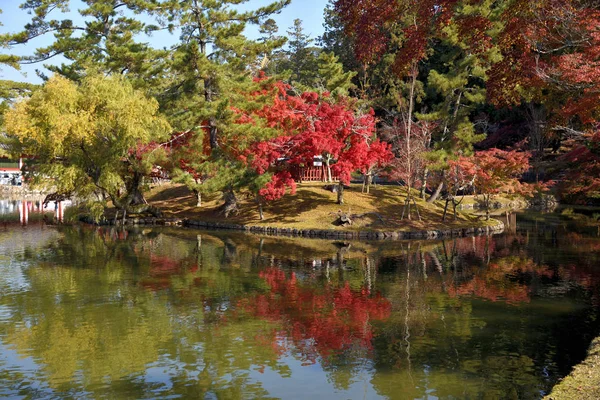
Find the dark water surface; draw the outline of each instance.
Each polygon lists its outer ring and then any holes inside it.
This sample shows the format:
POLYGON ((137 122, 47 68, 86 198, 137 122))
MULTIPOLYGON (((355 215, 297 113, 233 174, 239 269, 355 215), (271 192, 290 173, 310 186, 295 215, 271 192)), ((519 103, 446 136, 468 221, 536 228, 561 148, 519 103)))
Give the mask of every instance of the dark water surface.
POLYGON ((557 215, 520 214, 511 218, 511 228, 503 235, 429 242, 346 243, 317 240, 260 238, 237 233, 158 229, 125 230, 110 228, 5 224, 0 226, 0 398, 194 398, 251 399, 255 398, 400 399, 539 399, 584 356, 590 340, 600 332, 600 239, 597 226, 584 226, 557 215))

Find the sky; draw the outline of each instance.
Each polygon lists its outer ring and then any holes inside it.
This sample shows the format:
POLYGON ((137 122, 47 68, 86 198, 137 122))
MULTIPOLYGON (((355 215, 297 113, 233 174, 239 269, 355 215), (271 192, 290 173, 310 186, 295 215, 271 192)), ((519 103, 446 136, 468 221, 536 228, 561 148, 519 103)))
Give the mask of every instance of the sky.
MULTIPOLYGON (((328 0, 292 0, 290 5, 282 10, 280 14, 273 16, 279 26, 279 35, 285 35, 286 30, 293 25, 294 19, 298 18, 302 20, 305 33, 315 39, 323 33, 323 12, 328 0)), ((25 24, 29 22, 32 17, 18 7, 26 0, 0 0, 0 8, 2 12, 0 16, 0 33, 13 33, 22 30, 25 24)), ((7 66, 0 67, 0 79, 38 83, 42 82, 35 72, 37 68, 43 72, 48 73, 41 63, 30 65, 23 65, 19 71, 7 66)), ((53 37, 51 34, 35 39, 24 45, 16 46, 10 49, 1 49, 0 53, 7 53, 21 55, 32 54, 36 48, 45 46, 52 42, 53 37)), ((148 40, 156 48, 167 47, 177 39, 164 32, 151 36, 148 40)), ((80 0, 71 0, 72 5, 70 14, 61 16, 57 14, 54 18, 59 19, 70 18, 76 21, 81 19, 76 10, 83 6, 80 0)), ((241 7, 245 9, 253 9, 270 3, 273 0, 249 0, 241 7)), ((64 61, 64 58, 56 57, 52 62, 58 64, 64 61)), ((247 35, 251 37, 256 34, 256 30, 248 30, 247 35)))

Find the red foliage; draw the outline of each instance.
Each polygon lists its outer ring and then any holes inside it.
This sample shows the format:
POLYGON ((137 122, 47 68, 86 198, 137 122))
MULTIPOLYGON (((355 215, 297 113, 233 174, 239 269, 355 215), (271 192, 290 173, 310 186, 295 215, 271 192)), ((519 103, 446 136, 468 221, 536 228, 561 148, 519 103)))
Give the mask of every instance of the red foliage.
POLYGON ((341 17, 345 25, 345 29, 347 33, 359 39, 355 51, 358 59, 367 64, 377 60, 386 51, 389 40, 389 34, 386 29, 390 24, 399 19, 402 15, 396 1, 386 0, 376 0, 372 1, 358 0, 337 0, 334 2, 336 11, 341 17))
POLYGON ((520 104, 523 87, 538 92, 537 96, 544 96, 541 88, 545 89, 547 99, 537 99, 549 103, 556 103, 557 109, 565 120, 575 115, 584 123, 594 122, 600 109, 600 34, 597 28, 600 24, 600 11, 594 1, 566 0, 533 1, 527 0, 518 0, 511 4, 502 17, 507 23, 500 37, 499 46, 504 58, 492 68, 488 85, 488 93, 492 101, 497 104, 520 104))
MULTIPOLYGON (((375 119, 373 111, 357 116, 349 99, 335 100, 327 96, 307 91, 300 96, 290 95, 288 86, 280 82, 276 84, 276 94, 273 103, 256 112, 256 116, 266 120, 267 126, 281 130, 283 134, 272 139, 254 143, 244 154, 244 160, 260 174, 273 170, 278 160, 285 159, 289 165, 311 165, 315 156, 329 157, 333 161, 332 170, 340 176, 340 180, 345 184, 349 183, 351 173, 357 170, 365 171, 374 165, 386 163, 392 156, 387 145, 375 138, 375 119)), ((267 194, 266 200, 274 200, 285 194, 285 186, 294 187, 289 174, 279 172, 274 175, 273 180, 261 194, 267 194)))
POLYGON ((486 279, 477 276, 468 281, 458 285, 449 287, 448 292, 450 296, 454 297, 467 295, 471 295, 495 302, 500 301, 505 301, 509 303, 529 302, 529 291, 527 286, 515 284, 508 285, 502 280, 497 281, 486 279))
POLYGON ((511 257, 498 259, 487 268, 477 271, 473 277, 467 281, 451 286, 448 291, 451 296, 472 295, 495 302, 502 301, 509 303, 529 302, 531 292, 533 288, 525 284, 514 281, 511 277, 524 274, 539 278, 554 278, 555 272, 545 266, 540 266, 532 260, 528 258, 523 259, 511 257))
POLYGON ((596 192, 600 191, 600 133, 589 134, 585 144, 577 144, 572 151, 565 155, 563 158, 574 166, 568 170, 566 180, 559 186, 563 195, 571 200, 578 201, 584 201, 590 193, 596 192))
POLYGON ((185 266, 188 265, 182 261, 184 260, 176 260, 167 256, 158 255, 151 253, 149 257, 149 267, 150 267, 148 276, 141 281, 141 285, 151 290, 160 290, 168 288, 171 286, 171 280, 174 275, 179 275, 185 272, 192 272, 197 271, 198 266, 194 265, 188 268, 185 266))
POLYGON ((321 291, 308 287, 301 287, 294 273, 287 279, 285 272, 276 268, 271 268, 259 273, 271 289, 269 293, 240 301, 238 306, 258 317, 283 324, 287 336, 310 362, 315 363, 318 356, 325 358, 333 352, 342 350, 356 344, 370 350, 373 334, 370 321, 384 320, 390 316, 391 308, 389 301, 379 295, 371 296, 365 291, 353 291, 347 283, 341 288, 326 287, 321 291))
POLYGON ((357 44, 355 51, 357 58, 367 65, 375 62, 389 49, 390 37, 395 36, 403 38, 401 46, 395 54, 395 70, 400 75, 406 73, 410 67, 426 58, 430 44, 435 38, 445 34, 443 28, 448 25, 455 24, 462 37, 468 37, 469 51, 473 53, 483 52, 493 44, 487 32, 492 25, 486 15, 458 15, 456 12, 458 0, 421 0, 417 1, 377 0, 370 1, 360 0, 335 0, 334 5, 343 22, 346 33, 354 37, 357 44))
POLYGON ((473 157, 460 156, 457 160, 448 160, 448 168, 446 172, 446 186, 448 191, 454 194, 461 190, 463 190, 472 184, 475 180, 478 174, 478 168, 473 157))
POLYGON ((514 150, 502 150, 494 148, 488 150, 476 152, 473 161, 477 168, 476 185, 480 193, 487 194, 510 193, 527 194, 531 192, 532 187, 519 181, 520 176, 529 169, 529 165, 530 153, 514 150))
POLYGON ((286 188, 290 188, 292 194, 294 194, 296 189, 296 184, 291 175, 288 171, 282 171, 273 175, 271 181, 266 184, 263 188, 259 190, 259 195, 267 201, 270 201, 278 199, 284 196, 286 191, 286 188))

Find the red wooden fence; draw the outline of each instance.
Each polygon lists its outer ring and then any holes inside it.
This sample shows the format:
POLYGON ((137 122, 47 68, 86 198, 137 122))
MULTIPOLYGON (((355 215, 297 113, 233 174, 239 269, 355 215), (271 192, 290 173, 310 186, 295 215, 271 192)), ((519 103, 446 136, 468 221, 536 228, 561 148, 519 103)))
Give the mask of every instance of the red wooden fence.
MULTIPOLYGON (((308 181, 327 182, 327 168, 324 166, 315 166, 305 167, 295 166, 291 168, 291 173, 294 180, 298 182, 308 181)), ((332 172, 332 181, 339 181, 339 175, 332 172)))

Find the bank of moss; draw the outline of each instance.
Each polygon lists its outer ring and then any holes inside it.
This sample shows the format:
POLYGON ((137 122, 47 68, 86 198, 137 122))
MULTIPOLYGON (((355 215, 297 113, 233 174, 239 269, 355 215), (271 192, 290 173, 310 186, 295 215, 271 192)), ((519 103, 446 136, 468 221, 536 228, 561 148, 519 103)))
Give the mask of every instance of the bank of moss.
POLYGON ((548 400, 595 400, 600 399, 600 336, 591 343, 586 359, 575 367, 571 373, 553 388, 552 392, 544 398, 548 400))
POLYGON ((345 200, 344 206, 336 204, 337 194, 325 189, 323 183, 317 184, 301 184, 294 195, 286 195, 281 199, 264 205, 264 219, 260 220, 257 207, 253 197, 242 195, 238 196, 240 212, 225 219, 218 211, 222 201, 219 195, 209 196, 203 199, 202 207, 196 207, 196 198, 182 185, 165 185, 154 188, 148 196, 149 202, 163 210, 165 217, 210 222, 224 222, 231 224, 260 227, 299 229, 307 229, 386 232, 390 231, 405 232, 470 228, 478 228, 497 225, 497 221, 487 221, 483 218, 471 214, 459 212, 455 220, 450 210, 446 220, 442 221, 443 208, 441 203, 429 204, 418 198, 417 203, 422 218, 420 221, 413 211, 411 220, 402 217, 405 190, 398 186, 379 186, 372 188, 370 194, 362 193, 360 185, 353 185, 346 189, 344 194, 345 200), (342 226, 336 224, 338 212, 361 216, 356 218, 351 226, 342 226))

